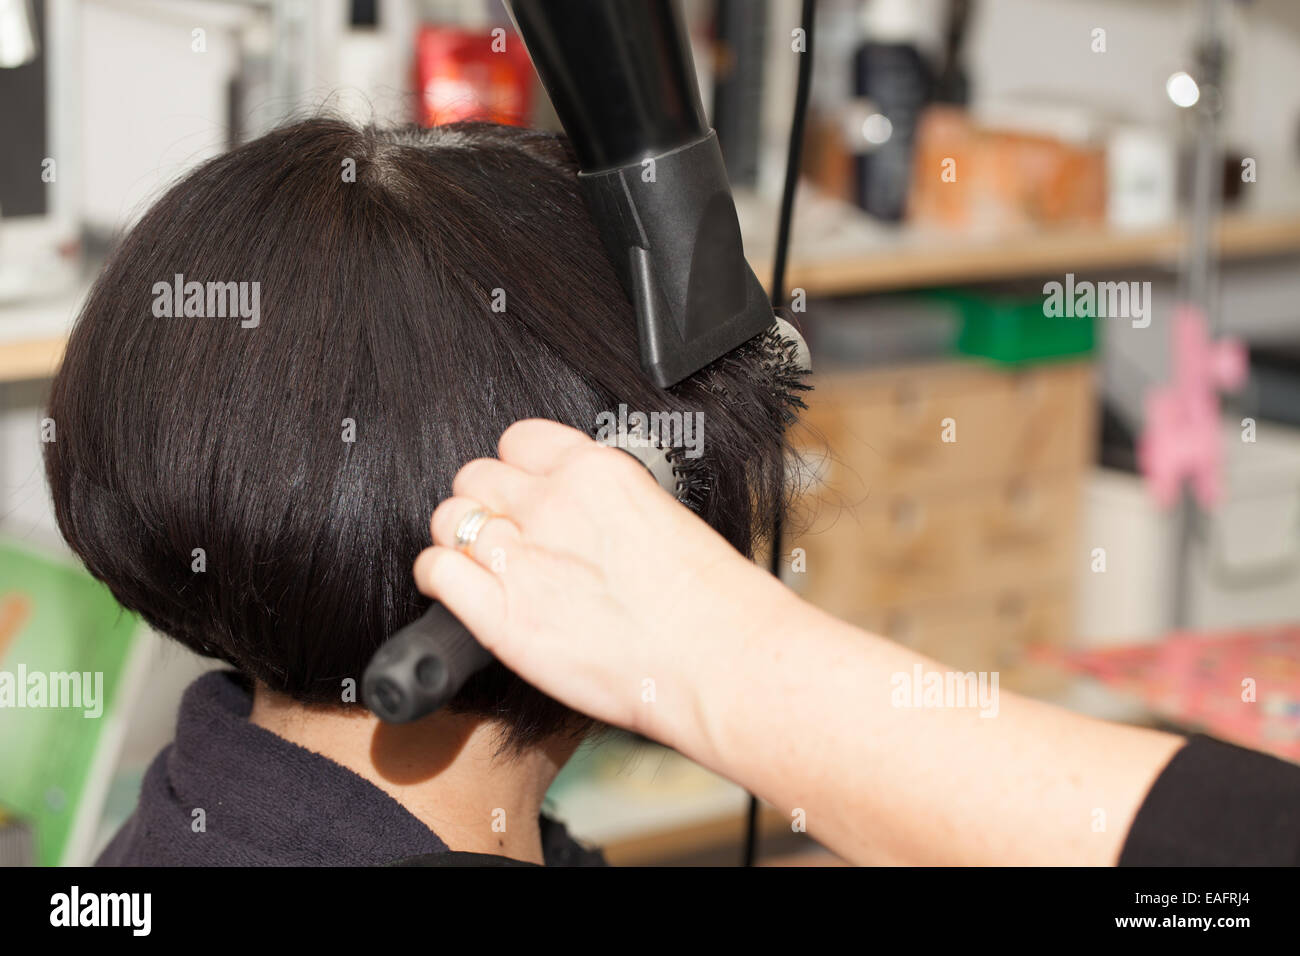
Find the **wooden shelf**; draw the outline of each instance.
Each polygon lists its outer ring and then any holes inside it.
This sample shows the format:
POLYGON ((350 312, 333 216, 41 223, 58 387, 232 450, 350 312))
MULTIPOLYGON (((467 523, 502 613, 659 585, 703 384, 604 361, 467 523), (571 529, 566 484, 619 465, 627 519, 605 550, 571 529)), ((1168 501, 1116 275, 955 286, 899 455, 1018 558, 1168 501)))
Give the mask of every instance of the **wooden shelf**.
POLYGON ((55 336, 0 344, 0 383, 50 378, 58 368, 66 343, 66 336, 55 336))
POLYGON ((88 276, 53 295, 38 296, 0 305, 0 383, 48 379, 55 373, 62 359, 68 335, 85 301, 90 285, 88 276))
MULTIPOLYGON (((1103 228, 1062 230, 991 239, 966 238, 914 232, 905 227, 859 251, 820 251, 815 242, 795 247, 786 285, 805 289, 809 295, 852 295, 1110 269, 1166 268, 1176 266, 1186 238, 1186 228, 1176 225, 1150 230, 1121 231, 1103 228)), ((1224 218, 1217 232, 1217 247, 1224 260, 1300 253, 1300 217, 1270 218, 1237 216, 1224 218)), ((758 276, 768 283, 771 269, 769 262, 756 259, 753 263, 758 276)))
MULTIPOLYGON (((788 287, 805 289, 809 295, 852 295, 1110 269, 1166 268, 1176 266, 1186 235, 1182 225, 1150 230, 1074 229, 995 239, 967 238, 923 233, 910 229, 874 230, 855 243, 798 242, 788 276, 788 287)), ((0 383, 49 377, 57 369, 66 341, 66 333, 80 302, 68 303, 57 326, 39 322, 30 337, 19 334, 0 337, 0 383)), ((1300 217, 1228 216, 1219 225, 1216 245, 1224 261, 1300 253, 1300 217)), ((771 266, 759 256, 751 260, 758 275, 767 282, 771 266)), ((0 308, 0 327, 8 310, 0 308)))
MULTIPOLYGON (((706 821, 678 826, 668 829, 625 838, 606 844, 601 848, 611 866, 638 866, 659 864, 672 861, 676 858, 734 846, 738 857, 746 829, 747 814, 742 812, 713 818, 706 821)), ((758 824, 760 838, 773 838, 790 832, 790 817, 766 805, 761 805, 758 824)))

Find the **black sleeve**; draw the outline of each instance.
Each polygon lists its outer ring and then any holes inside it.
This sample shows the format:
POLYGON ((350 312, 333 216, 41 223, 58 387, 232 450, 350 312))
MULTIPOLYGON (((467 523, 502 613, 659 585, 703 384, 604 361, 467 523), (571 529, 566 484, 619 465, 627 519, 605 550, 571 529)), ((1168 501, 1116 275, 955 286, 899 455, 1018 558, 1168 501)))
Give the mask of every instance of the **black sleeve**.
POLYGON ((1156 780, 1137 813, 1119 859, 1120 866, 1291 866, 1300 865, 1300 766, 1203 736, 1194 736, 1175 755, 1156 780))

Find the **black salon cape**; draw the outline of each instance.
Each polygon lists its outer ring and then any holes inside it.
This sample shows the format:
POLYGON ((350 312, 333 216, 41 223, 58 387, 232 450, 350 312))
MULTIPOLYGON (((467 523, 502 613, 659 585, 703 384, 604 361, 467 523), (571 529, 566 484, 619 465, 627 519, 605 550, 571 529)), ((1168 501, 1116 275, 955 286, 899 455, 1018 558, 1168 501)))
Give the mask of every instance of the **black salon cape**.
MULTIPOLYGON (((302 866, 387 865, 419 857, 418 865, 435 865, 442 859, 472 862, 470 854, 456 854, 429 828, 383 791, 351 770, 248 722, 253 697, 243 680, 232 671, 212 671, 200 677, 184 692, 175 740, 155 758, 144 777, 138 807, 97 860, 99 866, 302 866), (197 819, 202 819, 204 832, 195 832, 197 819)), ((570 839, 562 824, 542 816, 543 855, 547 865, 604 865, 603 857, 570 839)))
POLYGON ((1193 736, 1174 756, 1156 780, 1135 817, 1119 860, 1120 866, 1300 866, 1300 766, 1203 736, 1193 736))

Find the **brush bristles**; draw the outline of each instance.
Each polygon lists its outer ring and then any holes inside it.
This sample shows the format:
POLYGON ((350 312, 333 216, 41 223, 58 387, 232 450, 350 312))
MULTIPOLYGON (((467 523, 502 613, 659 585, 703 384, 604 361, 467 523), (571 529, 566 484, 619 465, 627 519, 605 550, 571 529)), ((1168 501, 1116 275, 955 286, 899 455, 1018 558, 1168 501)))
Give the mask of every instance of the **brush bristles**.
MULTIPOLYGON (((699 373, 708 389, 728 404, 738 402, 753 403, 753 393, 748 388, 743 396, 727 385, 740 380, 769 395, 773 400, 768 403, 770 424, 780 436, 798 420, 799 411, 808 408, 801 394, 813 388, 807 380, 810 373, 800 357, 801 344, 783 335, 775 324, 768 329, 716 360, 699 373)), ((707 453, 696 458, 686 458, 680 449, 668 447, 667 452, 679 482, 679 499, 694 511, 703 514, 715 482, 711 469, 715 456, 707 453)))
MULTIPOLYGON (((638 425, 637 430, 670 465, 676 488, 666 489, 725 536, 738 550, 750 557, 772 528, 774 517, 785 512, 792 492, 784 464, 791 449, 786 431, 797 422, 799 411, 807 407, 802 394, 810 389, 807 348, 802 341, 784 334, 782 324, 775 324, 667 391, 663 421, 638 425), (701 418, 698 444, 662 431, 673 421, 697 415, 701 418)), ((641 462, 656 474, 640 453, 641 462)))

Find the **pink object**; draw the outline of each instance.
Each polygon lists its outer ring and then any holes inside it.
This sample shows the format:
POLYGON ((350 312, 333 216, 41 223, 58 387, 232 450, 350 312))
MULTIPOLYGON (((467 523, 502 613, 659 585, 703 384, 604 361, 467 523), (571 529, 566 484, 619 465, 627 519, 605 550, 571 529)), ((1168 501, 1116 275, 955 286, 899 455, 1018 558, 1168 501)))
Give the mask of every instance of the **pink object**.
POLYGON ((1043 653, 1042 660, 1060 663, 1073 672, 1087 674, 1118 690, 1136 692, 1152 712, 1183 728, 1199 730, 1232 742, 1300 762, 1300 624, 1286 624, 1252 629, 1204 633, 1175 632, 1159 642, 1101 648, 1087 651, 1055 651, 1043 653))
POLYGON ((1222 438, 1220 430, 1220 391, 1235 391, 1244 384, 1247 374, 1247 357, 1244 345, 1232 338, 1211 342, 1205 315, 1198 307, 1183 305, 1175 311, 1172 338, 1173 378, 1170 384, 1153 388, 1147 395, 1145 429, 1138 444, 1138 463, 1159 506, 1168 507, 1176 502, 1183 482, 1189 482, 1200 506, 1209 509, 1222 497, 1222 438))

